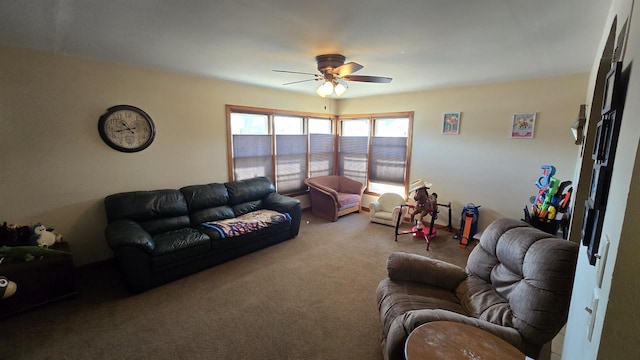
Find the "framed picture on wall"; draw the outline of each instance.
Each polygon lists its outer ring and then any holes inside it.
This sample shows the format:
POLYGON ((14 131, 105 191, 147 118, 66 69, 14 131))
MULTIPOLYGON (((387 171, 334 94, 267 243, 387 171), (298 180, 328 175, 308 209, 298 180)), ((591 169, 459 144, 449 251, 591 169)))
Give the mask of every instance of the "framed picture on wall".
POLYGON ((589 246, 591 240, 592 230, 593 221, 594 223, 595 210, 592 203, 588 200, 586 200, 585 203, 583 219, 581 233, 581 238, 583 246, 589 246))
POLYGON ((592 154, 592 159, 596 161, 597 163, 603 161, 603 155, 605 147, 605 141, 607 137, 606 134, 608 127, 608 121, 606 117, 602 117, 604 118, 598 122, 596 126, 596 131, 594 144, 592 154))
POLYGON ((455 135, 459 134, 460 126, 460 112, 453 112, 451 113, 445 113, 443 116, 443 121, 442 134, 455 135))
POLYGON ((592 170, 592 174, 588 199, 589 199, 595 209, 603 208, 606 206, 607 198, 609 187, 609 172, 607 167, 601 166, 595 166, 592 170))
POLYGON ((605 84, 605 89, 603 98, 602 109, 601 114, 604 114, 617 107, 620 96, 618 93, 619 87, 619 81, 622 62, 616 62, 611 69, 607 74, 605 84))
POLYGON ((513 115, 511 130, 511 138, 515 138, 528 139, 533 138, 534 131, 536 119, 536 113, 517 113, 513 115))
POLYGON ((590 265, 595 265, 599 248, 600 239, 602 231, 605 209, 594 209, 593 221, 591 227, 591 231, 590 238, 589 242, 587 246, 587 254, 590 265))
POLYGON ((615 155, 620 128, 619 119, 616 118, 616 111, 614 110, 605 115, 606 124, 606 128, 603 134, 602 146, 600 163, 601 166, 607 166, 613 162, 615 155))

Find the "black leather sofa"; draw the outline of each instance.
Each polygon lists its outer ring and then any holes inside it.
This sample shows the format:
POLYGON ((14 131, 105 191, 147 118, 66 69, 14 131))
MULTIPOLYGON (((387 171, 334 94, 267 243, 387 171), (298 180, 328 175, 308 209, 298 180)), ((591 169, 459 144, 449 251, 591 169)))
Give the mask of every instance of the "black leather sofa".
POLYGON ((301 206, 299 200, 277 194, 273 185, 265 176, 241 181, 187 186, 177 190, 173 189, 125 192, 107 196, 104 201, 108 222, 105 232, 107 241, 113 252, 117 264, 124 276, 125 283, 131 292, 137 293, 294 237, 298 235, 301 218, 301 206), (271 210, 281 213, 280 222, 239 234, 226 234, 210 223, 250 216, 260 211, 271 210))

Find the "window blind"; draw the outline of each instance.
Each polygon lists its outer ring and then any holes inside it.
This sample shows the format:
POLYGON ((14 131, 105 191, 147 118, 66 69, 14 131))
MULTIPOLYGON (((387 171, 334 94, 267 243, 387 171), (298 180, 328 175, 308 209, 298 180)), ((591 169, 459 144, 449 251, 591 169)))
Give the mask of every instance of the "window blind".
POLYGON ((368 140, 368 136, 340 136, 339 141, 339 174, 360 182, 366 185, 367 181, 367 160, 368 140))
POLYGON ((404 185, 406 164, 407 144, 407 137, 373 137, 371 142, 370 155, 370 181, 375 182, 387 183, 395 185, 404 185))
POLYGON ((306 189, 304 182, 307 172, 306 160, 307 150, 307 135, 276 135, 276 177, 277 191, 280 193, 289 193, 297 191, 302 191, 306 189))
POLYGON ((271 135, 233 135, 233 152, 234 174, 235 180, 240 180, 262 176, 265 176, 273 182, 272 175, 273 173, 271 147, 271 135))
POLYGON ((310 177, 333 175, 334 171, 334 134, 309 134, 309 157, 310 177))

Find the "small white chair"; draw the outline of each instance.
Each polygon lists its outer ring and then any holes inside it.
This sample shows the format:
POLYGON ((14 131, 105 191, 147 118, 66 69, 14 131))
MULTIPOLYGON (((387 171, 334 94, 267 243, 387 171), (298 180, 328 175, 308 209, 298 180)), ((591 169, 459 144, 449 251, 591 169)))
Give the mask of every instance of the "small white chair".
MULTIPOLYGON (((406 205, 405 199, 401 196, 395 193, 383 193, 377 201, 370 203, 369 207, 370 211, 370 221, 373 222, 391 226, 395 226, 398 218, 401 207, 401 205, 406 205)), ((402 207, 402 220, 404 217, 408 209, 407 207, 402 207)))

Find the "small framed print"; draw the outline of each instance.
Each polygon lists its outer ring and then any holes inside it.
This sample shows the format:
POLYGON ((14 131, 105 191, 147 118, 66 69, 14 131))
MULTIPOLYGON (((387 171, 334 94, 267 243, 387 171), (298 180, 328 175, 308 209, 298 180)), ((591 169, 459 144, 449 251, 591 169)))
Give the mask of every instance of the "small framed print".
POLYGON ((442 134, 456 135, 459 134, 460 126, 460 112, 455 112, 453 113, 445 113, 443 116, 443 121, 442 134))
POLYGON ((603 99, 601 115, 613 110, 617 109, 619 100, 620 97, 618 93, 619 85, 619 81, 622 62, 616 62, 608 73, 606 77, 605 88, 603 99))
POLYGON ((533 138, 534 131, 536 119, 536 113, 517 113, 513 115, 511 131, 511 138, 517 138, 528 139, 533 138))

